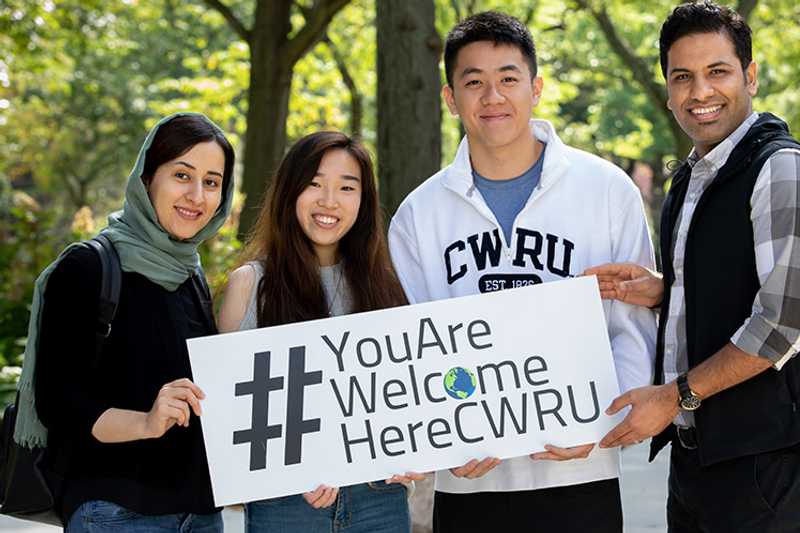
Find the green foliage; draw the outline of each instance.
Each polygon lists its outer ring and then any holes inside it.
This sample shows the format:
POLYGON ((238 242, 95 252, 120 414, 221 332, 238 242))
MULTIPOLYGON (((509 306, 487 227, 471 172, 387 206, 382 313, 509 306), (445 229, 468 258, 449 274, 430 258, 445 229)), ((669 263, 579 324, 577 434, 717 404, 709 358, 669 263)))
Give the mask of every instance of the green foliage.
POLYGON ((353 0, 332 21, 327 32, 332 44, 321 42, 296 64, 287 128, 289 144, 306 134, 322 129, 335 129, 351 133, 351 115, 350 95, 334 59, 331 46, 335 47, 346 59, 348 72, 354 80, 363 99, 364 111, 362 130, 363 140, 374 149, 376 137, 375 106, 376 82, 376 60, 374 20, 375 8, 372 0, 353 0))
POLYGON ((0 8, 0 25, 8 24, 16 28, 6 36, 1 68, 5 71, 1 98, 8 102, 0 111, 0 172, 6 172, 13 180, 24 174, 34 182, 36 196, 48 195, 47 203, 56 205, 65 216, 84 204, 106 209, 114 203, 129 163, 118 154, 133 151, 142 139, 142 122, 146 116, 147 84, 142 82, 136 57, 136 44, 125 36, 133 31, 129 21, 132 7, 122 2, 108 3, 82 1, 36 2, 28 0, 11 2, 0 8))
MULTIPOLYGON (((227 281, 228 274, 240 264, 241 260, 242 243, 237 239, 238 217, 232 216, 226 222, 217 235, 201 244, 199 251, 203 268, 216 303, 220 303, 221 293, 227 281)), ((234 199, 235 211, 241 209, 242 197, 238 194, 234 199)))
POLYGON ((774 0, 759 5, 751 17, 751 21, 753 29, 754 59, 759 65, 759 92, 754 104, 757 110, 770 111, 785 119, 795 134, 800 131, 800 71, 800 9, 800 4, 792 0, 774 0))
POLYGON ((11 191, 6 182, 0 181, 0 366, 19 366, 24 348, 30 304, 33 291, 33 283, 39 271, 49 263, 54 245, 59 239, 54 221, 53 213, 41 208, 30 196, 21 192, 11 191))

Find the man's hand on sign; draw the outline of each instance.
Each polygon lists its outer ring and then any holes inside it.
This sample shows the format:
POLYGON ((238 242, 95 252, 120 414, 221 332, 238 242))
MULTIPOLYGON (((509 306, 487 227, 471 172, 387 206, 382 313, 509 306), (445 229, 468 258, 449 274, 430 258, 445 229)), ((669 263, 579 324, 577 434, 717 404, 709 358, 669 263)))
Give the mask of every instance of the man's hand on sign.
POLYGON ((398 483, 402 483, 406 485, 410 485, 413 481, 420 481, 424 480, 429 473, 406 472, 405 474, 401 475, 395 475, 390 478, 385 480, 386 484, 398 483))
POLYGON ((450 472, 455 476, 470 479, 480 478, 501 463, 501 460, 497 458, 486 458, 480 461, 473 459, 466 464, 460 467, 450 469, 450 472))
POLYGON ((593 275, 597 276, 601 297, 605 299, 615 299, 626 303, 648 307, 654 307, 660 304, 663 298, 664 288, 662 275, 641 266, 631 263, 620 263, 616 264, 606 264, 590 268, 584 271, 582 275, 588 276, 593 275))
POLYGON ((576 459, 583 459, 587 458, 594 447, 596 443, 592 443, 573 447, 563 448, 550 445, 545 445, 546 452, 538 452, 530 455, 530 458, 536 460, 543 460, 564 461, 576 459))
POLYGON ((629 391, 616 398, 607 410, 605 414, 613 415, 627 406, 631 406, 631 410, 624 419, 603 438, 600 443, 600 448, 608 448, 636 444, 661 432, 669 425, 678 413, 679 409, 677 384, 672 382, 664 385, 640 387, 629 391))
POLYGON ((309 505, 316 509, 325 508, 331 506, 336 500, 338 493, 338 488, 321 485, 314 490, 303 494, 303 497, 309 505))

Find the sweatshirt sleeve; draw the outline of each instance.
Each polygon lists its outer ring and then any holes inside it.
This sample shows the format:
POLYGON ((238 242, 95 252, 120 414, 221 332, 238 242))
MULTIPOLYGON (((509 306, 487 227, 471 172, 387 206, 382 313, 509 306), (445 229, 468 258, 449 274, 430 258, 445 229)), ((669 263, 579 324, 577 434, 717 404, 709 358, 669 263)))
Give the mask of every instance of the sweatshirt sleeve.
MULTIPOLYGON (((656 331, 656 321, 654 312, 644 307, 627 304, 616 300, 604 301, 608 324, 609 336, 621 392, 652 383, 654 370, 656 331)), ((611 261, 617 263, 631 262, 653 269, 655 268, 654 253, 640 193, 625 175, 618 186, 613 188, 611 196, 611 261)))
POLYGON ((101 275, 100 259, 92 250, 77 247, 62 259, 51 274, 46 285, 41 320, 35 379, 35 401, 38 414, 46 428, 66 434, 87 435, 100 415, 110 407, 100 394, 101 384, 94 374, 95 343, 101 275))
POLYGON ((429 301, 431 297, 428 291, 424 273, 419 257, 419 249, 413 228, 409 230, 407 220, 409 211, 400 209, 392 220, 388 234, 388 240, 391 257, 396 272, 410 304, 420 303, 429 301))

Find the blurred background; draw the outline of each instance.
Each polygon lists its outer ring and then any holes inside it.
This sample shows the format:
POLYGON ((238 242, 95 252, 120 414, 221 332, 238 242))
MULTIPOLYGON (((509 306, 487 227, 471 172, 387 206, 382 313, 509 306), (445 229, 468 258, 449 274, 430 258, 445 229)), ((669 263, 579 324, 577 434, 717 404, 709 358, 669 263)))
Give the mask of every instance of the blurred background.
MULTIPOLYGON (((658 64, 657 31, 675 2, 657 0, 0 0, 0 405, 12 400, 20 369, 34 279, 68 242, 89 237, 105 225, 107 214, 120 208, 126 178, 146 132, 161 116, 181 109, 206 113, 227 132, 238 153, 236 212, 219 236, 202 246, 203 262, 213 288, 221 287, 256 213, 259 202, 281 155, 294 140, 317 129, 337 129, 362 137, 376 160, 383 204, 389 217, 407 192, 452 159, 463 132, 441 103, 442 45, 447 30, 463 17, 487 9, 503 10, 528 24, 536 42, 545 93, 534 115, 552 121, 565 142, 605 157, 625 169, 640 189, 654 229, 674 161, 686 156, 691 146, 666 110, 666 93, 658 64)), ((795 131, 800 122, 800 3, 795 0, 743 0, 725 3, 738 9, 754 29, 754 56, 761 68, 756 110, 770 111, 784 118, 795 131)), ((664 461, 655 470, 645 466, 643 450, 628 468, 626 501, 652 501, 634 531, 663 530, 664 461)), ((422 487, 414 507, 421 517, 428 516, 429 488, 422 487)))

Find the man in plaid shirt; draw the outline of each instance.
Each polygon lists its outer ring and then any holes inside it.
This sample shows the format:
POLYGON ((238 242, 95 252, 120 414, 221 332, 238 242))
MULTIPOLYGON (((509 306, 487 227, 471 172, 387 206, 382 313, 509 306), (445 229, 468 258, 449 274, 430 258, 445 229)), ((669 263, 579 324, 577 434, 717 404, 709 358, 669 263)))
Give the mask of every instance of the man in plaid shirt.
POLYGON ((651 459, 668 443, 672 444, 667 513, 669 532, 800 532, 800 365, 794 356, 800 348, 800 149, 783 121, 768 113, 753 113, 752 99, 758 89, 757 66, 752 60, 750 28, 736 12, 707 1, 678 6, 663 24, 660 39, 661 65, 667 84, 669 109, 695 146, 685 163, 677 171, 663 209, 660 234, 663 276, 635 265, 605 265, 585 271, 598 276, 602 296, 661 309, 654 385, 629 391, 611 403, 609 414, 631 407, 625 419, 602 440, 601 447, 628 445, 652 436, 651 459))

